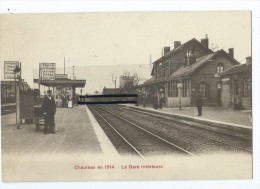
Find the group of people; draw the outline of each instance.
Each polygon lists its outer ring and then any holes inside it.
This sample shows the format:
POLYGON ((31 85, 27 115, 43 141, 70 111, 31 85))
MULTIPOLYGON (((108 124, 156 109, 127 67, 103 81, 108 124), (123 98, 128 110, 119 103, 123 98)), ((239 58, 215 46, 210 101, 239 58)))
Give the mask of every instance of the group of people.
POLYGON ((147 97, 143 94, 139 94, 141 95, 138 95, 137 101, 137 105, 138 105, 142 104, 144 108, 145 107, 147 107, 145 106, 150 104, 152 105, 154 109, 162 109, 165 104, 165 100, 163 96, 158 97, 157 95, 152 95, 148 97, 147 97))
MULTIPOLYGON (((154 109, 162 109, 165 104, 165 100, 163 96, 162 95, 159 99, 157 96, 158 95, 151 95, 151 97, 150 98, 146 98, 144 94, 140 94, 138 99, 137 101, 137 105, 142 104, 143 104, 143 107, 146 107, 147 104, 151 103, 154 109)), ((202 97, 200 91, 197 91, 196 94, 196 105, 198 113, 197 117, 198 116, 202 116, 202 106, 203 102, 202 97)))
POLYGON ((62 98, 62 108, 72 108, 72 100, 70 96, 67 96, 66 98, 65 94, 62 98))

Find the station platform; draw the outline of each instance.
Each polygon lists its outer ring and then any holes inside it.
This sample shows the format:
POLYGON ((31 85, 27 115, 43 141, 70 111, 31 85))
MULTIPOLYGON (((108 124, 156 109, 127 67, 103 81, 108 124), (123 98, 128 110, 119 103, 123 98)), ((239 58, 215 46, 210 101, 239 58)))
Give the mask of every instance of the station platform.
POLYGON ((203 121, 208 122, 237 127, 248 128, 252 128, 252 111, 250 110, 234 110, 229 108, 215 107, 203 107, 202 114, 202 116, 197 116, 198 112, 196 107, 182 107, 181 111, 179 108, 165 108, 155 110, 155 109, 150 106, 143 107, 142 105, 137 106, 132 104, 125 104, 122 106, 125 106, 135 108, 142 110, 146 110, 151 111, 163 113, 170 115, 175 115, 179 117, 184 118, 192 119, 196 121, 203 121))
POLYGON ((118 159, 119 155, 114 147, 92 115, 86 106, 76 106, 72 108, 57 108, 57 112, 55 116, 56 124, 56 134, 43 134, 43 125, 37 133, 35 124, 21 124, 19 129, 17 129, 15 115, 14 113, 1 116, 2 165, 2 179, 4 182, 45 181, 77 181, 102 179, 102 175, 98 176, 98 170, 81 170, 76 167, 82 167, 103 165, 107 164, 108 157, 118 159))
POLYGON ((2 150, 3 154, 7 153, 30 154, 34 154, 43 153, 51 155, 62 153, 70 154, 74 152, 88 154, 108 154, 117 155, 117 152, 112 144, 96 121, 92 114, 88 109, 87 106, 76 106, 73 108, 57 108, 57 112, 55 116, 56 130, 56 134, 43 134, 43 125, 37 133, 35 124, 21 124, 19 129, 17 129, 15 115, 15 113, 1 116, 2 146, 2 150))
POLYGON ((4 103, 6 104, 1 104, 1 107, 14 106, 17 104, 15 103, 4 103))

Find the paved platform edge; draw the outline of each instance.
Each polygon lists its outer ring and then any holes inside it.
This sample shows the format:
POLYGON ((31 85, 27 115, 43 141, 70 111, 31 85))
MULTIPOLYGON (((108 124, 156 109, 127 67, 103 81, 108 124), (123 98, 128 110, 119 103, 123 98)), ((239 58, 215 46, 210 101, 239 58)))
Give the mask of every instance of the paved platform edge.
POLYGON ((184 118, 188 120, 197 122, 206 124, 210 124, 214 126, 231 127, 236 128, 240 128, 252 130, 252 126, 243 125, 239 124, 224 122, 212 120, 201 118, 193 117, 185 115, 181 115, 167 112, 163 112, 159 110, 159 111, 157 110, 147 109, 134 106, 120 105, 122 106, 133 109, 140 110, 148 112, 157 113, 157 114, 171 116, 177 118, 184 118))
POLYGON ((87 105, 85 109, 87 113, 91 124, 93 128, 98 140, 100 144, 100 146, 102 150, 105 155, 113 155, 113 157, 118 156, 120 156, 114 146, 109 139, 97 121, 92 113, 88 108, 87 105))

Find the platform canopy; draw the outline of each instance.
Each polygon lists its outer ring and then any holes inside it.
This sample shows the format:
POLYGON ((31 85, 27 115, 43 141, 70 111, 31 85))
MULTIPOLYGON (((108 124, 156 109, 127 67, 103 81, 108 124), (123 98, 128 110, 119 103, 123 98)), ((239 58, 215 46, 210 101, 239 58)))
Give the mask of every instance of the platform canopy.
MULTIPOLYGON (((40 85, 46 86, 49 87, 67 87, 69 86, 75 88, 81 88, 85 87, 86 81, 87 80, 79 80, 63 79, 58 79, 54 80, 40 80, 40 85)), ((35 83, 39 84, 39 79, 34 79, 34 83, 35 83)))

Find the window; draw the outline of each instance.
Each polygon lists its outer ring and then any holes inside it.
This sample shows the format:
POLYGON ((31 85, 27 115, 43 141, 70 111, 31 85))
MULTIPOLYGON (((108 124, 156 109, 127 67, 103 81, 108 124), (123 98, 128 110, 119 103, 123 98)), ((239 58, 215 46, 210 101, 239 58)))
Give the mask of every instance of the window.
POLYGON ((165 78, 169 76, 169 67, 168 63, 166 63, 164 69, 164 74, 165 78))
POLYGON ((217 67, 217 72, 218 74, 224 71, 224 66, 221 62, 217 67))
POLYGON ((244 79, 243 86, 243 90, 244 88, 243 92, 243 96, 247 97, 250 96, 251 90, 251 86, 250 79, 244 79))
POLYGON ((238 80, 233 81, 235 82, 234 86, 235 84, 235 95, 239 95, 240 92, 238 80))
POLYGON ((168 84, 168 88, 169 86, 168 91, 168 97, 178 97, 178 94, 177 81, 170 81, 168 84))
POLYGON ((162 65, 161 68, 161 78, 164 78, 164 65, 162 65))
POLYGON ((155 66, 155 77, 157 80, 158 76, 158 68, 159 67, 155 66))
POLYGON ((191 80, 189 79, 184 79, 182 82, 183 86, 182 84, 182 96, 185 97, 190 97, 191 85, 191 80))
POLYGON ((200 83, 199 87, 202 98, 206 98, 207 94, 207 87, 206 83, 202 82, 203 83, 200 83))

